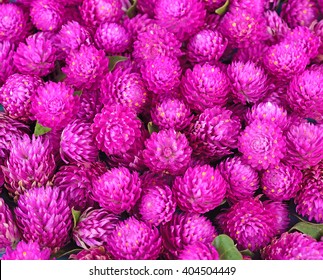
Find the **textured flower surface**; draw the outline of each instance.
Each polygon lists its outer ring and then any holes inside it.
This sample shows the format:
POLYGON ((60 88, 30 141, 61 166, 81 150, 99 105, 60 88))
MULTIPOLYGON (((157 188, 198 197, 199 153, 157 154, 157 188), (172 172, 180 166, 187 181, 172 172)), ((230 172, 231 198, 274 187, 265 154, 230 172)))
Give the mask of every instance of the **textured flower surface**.
POLYGON ((103 105, 100 101, 100 94, 99 90, 85 90, 87 89, 83 90, 81 95, 80 98, 80 108, 77 114, 77 118, 82 120, 85 122, 90 122, 92 123, 95 116, 97 114, 102 110, 103 105))
POLYGON ((202 242, 198 242, 187 245, 184 248, 180 253, 178 257, 179 260, 219 260, 219 255, 215 248, 210 244, 206 244, 202 242))
POLYGON ((5 82, 8 77, 16 72, 16 68, 13 62, 13 57, 15 53, 15 44, 11 43, 8 41, 0 41, 0 69, 1 67, 0 76, 0 86, 5 82))
POLYGON ((140 0, 136 1, 138 2, 137 6, 138 10, 142 13, 147 14, 151 17, 155 16, 154 15, 154 8, 156 4, 157 0, 140 0))
POLYGON ((269 10, 264 13, 266 19, 267 27, 267 31, 271 36, 270 40, 274 43, 281 41, 288 32, 290 30, 286 22, 280 17, 276 11, 269 10))
MULTIPOLYGON (((123 24, 125 28, 131 35, 132 39, 136 41, 139 34, 144 32, 148 30, 148 29, 154 22, 154 20, 150 18, 147 14, 137 14, 135 17, 131 18, 125 18, 123 24)), ((136 2, 138 3, 137 7, 139 7, 140 0, 136 2)), ((152 0, 148 0, 148 1, 153 2, 152 0)))
POLYGON ((132 217, 131 217, 126 220, 120 222, 112 232, 108 241, 107 250, 116 260, 155 260, 159 255, 162 249, 162 240, 159 232, 157 228, 153 226, 147 224, 132 217))
POLYGON ((290 222, 288 209, 288 205, 279 201, 275 201, 267 200, 263 202, 263 204, 264 208, 271 213, 275 221, 274 224, 274 229, 277 234, 280 234, 287 231, 290 222))
POLYGON ((49 260, 50 258, 51 250, 48 248, 41 248, 41 247, 37 242, 29 241, 28 242, 20 241, 17 246, 16 249, 12 249, 9 247, 7 247, 6 252, 2 257, 1 259, 4 260, 49 260))
POLYGON ((93 247, 89 249, 84 249, 79 252, 80 253, 75 254, 71 254, 69 258, 75 260, 111 260, 111 256, 108 254, 103 246, 99 246, 101 247, 93 247))

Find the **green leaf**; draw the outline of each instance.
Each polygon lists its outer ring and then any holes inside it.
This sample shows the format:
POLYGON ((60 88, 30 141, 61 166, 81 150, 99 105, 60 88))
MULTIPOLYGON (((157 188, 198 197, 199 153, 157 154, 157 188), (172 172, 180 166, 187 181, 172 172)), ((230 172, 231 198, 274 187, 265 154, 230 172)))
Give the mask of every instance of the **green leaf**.
POLYGON ((149 122, 147 126, 149 133, 150 134, 152 134, 154 132, 159 132, 159 130, 157 126, 156 126, 151 122, 149 122))
POLYGON ((132 4, 129 8, 126 13, 129 18, 131 18, 135 17, 136 13, 137 2, 138 2, 137 0, 133 0, 132 2, 131 0, 132 4))
POLYGON ((65 256, 73 254, 78 253, 82 250, 81 248, 71 249, 73 250, 65 251, 67 250, 63 248, 53 255, 52 254, 52 258, 59 259, 65 256))
POLYGON ((74 91, 74 95, 81 96, 82 92, 82 90, 78 91, 74 91))
POLYGON ((43 126, 37 122, 34 130, 34 135, 38 136, 43 135, 49 132, 50 130, 51 132, 51 128, 43 126))
POLYGON ((72 213, 74 224, 74 229, 76 226, 78 221, 81 214, 81 211, 75 210, 74 211, 74 206, 72 209, 72 213))
POLYGON ((305 234, 309 235, 318 240, 323 236, 323 224, 316 224, 302 221, 293 226, 289 231, 289 232, 298 231, 305 234))
POLYGON ((233 240, 228 236, 224 234, 221 234, 214 239, 212 245, 215 247, 219 254, 220 260, 241 260, 243 259, 242 255, 239 251, 234 244, 233 240))
POLYGON ((113 71, 117 63, 128 60, 128 58, 123 56, 109 56, 109 70, 112 71, 113 71))
POLYGON ((252 258, 254 257, 254 253, 252 252, 248 249, 245 250, 240 251, 240 253, 244 256, 248 256, 252 258))
POLYGON ((230 2, 231 1, 227 0, 224 5, 219 8, 215 10, 215 13, 219 15, 224 15, 226 12, 228 8, 230 2))

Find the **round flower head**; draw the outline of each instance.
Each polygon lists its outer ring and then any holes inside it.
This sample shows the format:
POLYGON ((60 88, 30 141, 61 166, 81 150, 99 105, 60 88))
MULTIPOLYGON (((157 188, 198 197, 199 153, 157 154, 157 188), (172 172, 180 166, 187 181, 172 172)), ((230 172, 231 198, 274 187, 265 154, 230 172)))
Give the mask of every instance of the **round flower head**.
POLYGON ((159 24, 167 28, 171 32, 175 34, 179 40, 184 41, 188 39, 203 27, 206 15, 205 5, 201 1, 189 0, 161 0, 156 2, 155 8, 154 10, 155 14, 155 18, 159 24))
POLYGON ((232 154, 232 149, 237 148, 237 139, 241 129, 241 126, 239 118, 233 116, 231 111, 216 106, 210 109, 206 109, 197 119, 194 123, 192 123, 187 133, 190 144, 193 149, 193 154, 197 156, 202 156, 208 159, 218 159, 227 155, 232 154))
POLYGON ((28 121, 31 116, 31 99, 30 101, 31 96, 35 94, 37 87, 42 84, 42 80, 39 77, 30 75, 24 75, 16 73, 10 76, 0 90, 0 99, 3 106, 6 112, 10 117, 24 121, 28 121))
POLYGON ((98 202, 101 207, 111 212, 116 214, 120 214, 125 211, 130 211, 136 203, 140 196, 142 190, 141 185, 141 181, 137 172, 130 173, 128 169, 124 167, 114 168, 108 171, 102 175, 94 179, 93 183, 92 196, 93 199, 98 202))
MULTIPOLYGON (((147 14, 137 14, 135 17, 131 18, 125 18, 123 24, 125 28, 131 36, 134 41, 136 41, 139 33, 146 32, 150 26, 154 23, 154 20, 150 18, 147 14)), ((137 9, 140 2, 138 0, 137 9)), ((151 0, 148 1, 152 2, 151 0)))
POLYGON ((0 198, 0 249, 0 253, 4 252, 6 248, 14 247, 19 241, 20 239, 20 234, 13 216, 11 212, 11 211, 2 198, 0 198))
POLYGON ((273 239, 272 242, 261 251, 262 258, 266 260, 323 260, 323 242, 318 242, 313 238, 305 234, 298 232, 288 233, 284 233, 278 238, 273 239))
POLYGON ((261 186, 264 194, 269 198, 273 200, 283 201, 284 200, 289 200, 295 197, 297 192, 300 188, 300 183, 302 180, 302 173, 297 169, 291 166, 280 163, 279 165, 270 168, 265 171, 261 176, 261 186))
MULTIPOLYGON (((315 23, 313 30, 315 34, 319 39, 320 43, 318 51, 319 54, 322 54, 323 52, 323 20, 320 20, 316 25, 315 23)), ((322 12, 323 10, 323 1, 322 3, 322 12)))
POLYGON ((234 101, 239 102, 243 104, 250 103, 254 103, 258 101, 264 97, 267 92, 268 88, 268 81, 267 76, 264 70, 251 61, 246 63, 240 62, 232 62, 232 64, 228 66, 227 73, 229 78, 231 82, 231 86, 232 94, 234 101))
POLYGON ((86 25, 90 26, 94 26, 98 27, 102 22, 119 22, 125 12, 122 9, 122 1, 118 0, 84 0, 80 8, 80 12, 83 19, 86 25))
POLYGON ((64 83, 57 83, 49 81, 43 85, 39 86, 35 94, 31 98, 31 112, 36 120, 42 125, 57 130, 64 128, 67 124, 75 118, 77 113, 79 109, 80 103, 79 96, 75 95, 72 87, 68 86, 64 83))
POLYGON ((247 48, 242 48, 238 49, 233 58, 233 61, 239 61, 245 63, 251 61, 255 63, 259 66, 263 66, 263 58, 269 48, 269 46, 263 42, 256 42, 256 43, 252 45, 247 48))
POLYGON ((87 89, 83 90, 81 95, 80 98, 80 108, 77 114, 77 118, 83 120, 84 122, 88 122, 92 123, 95 116, 97 114, 102 110, 103 105, 100 101, 100 94, 99 90, 85 90, 87 89))
POLYGON ((61 147, 60 151, 62 159, 67 163, 70 162, 93 162, 97 161, 99 152, 94 142, 94 138, 90 128, 92 124, 86 123, 81 120, 75 120, 67 125, 62 132, 60 146, 61 147))
POLYGON ((178 259, 181 252, 187 246, 193 244, 197 242, 201 242, 204 244, 209 244, 213 241, 216 236, 216 232, 211 222, 205 217, 201 215, 192 213, 175 213, 171 221, 161 226, 160 231, 162 236, 164 249, 165 249, 165 254, 168 259, 178 259))
POLYGON ((161 56, 154 59, 150 59, 143 61, 140 70, 142 77, 147 88, 149 90, 156 94, 163 94, 170 91, 171 92, 177 90, 180 84, 181 69, 178 59, 164 56, 161 56))
POLYGON ((62 25, 63 21, 63 14, 64 8, 58 1, 50 0, 42 0, 40 1, 34 1, 31 3, 30 14, 31 19, 36 28, 42 31, 56 31, 60 29, 62 25))
POLYGON ((309 168, 318 164, 323 158, 323 126, 317 126, 311 123, 305 123, 303 122, 299 124, 292 125, 287 133, 287 151, 285 159, 287 163, 300 169, 304 169, 309 168))
POLYGON ((223 71, 218 67, 207 64, 201 65, 198 64, 194 66, 193 70, 188 69, 182 77, 181 86, 182 95, 193 111, 194 110, 200 112, 208 108, 211 108, 217 105, 222 107, 227 102, 229 91, 229 81, 227 77, 223 71))
POLYGON ((179 175, 184 173, 190 161, 192 150, 185 136, 185 135, 175 131, 173 128, 169 130, 162 130, 157 133, 152 133, 149 139, 146 140, 145 145, 145 149, 143 153, 144 162, 151 171, 158 173, 168 173, 172 175, 179 175))
POLYGON ((192 38, 191 36, 187 46, 187 57, 190 62, 197 63, 203 63, 208 62, 214 64, 221 57, 225 50, 227 46, 228 41, 216 30, 205 29, 195 34, 192 38))
POLYGON ((284 39, 284 38, 289 31, 290 30, 286 22, 280 17, 276 11, 269 10, 264 13, 266 19, 267 27, 267 31, 270 35, 270 41, 273 43, 277 43, 284 39))
POLYGON ((111 260, 111 256, 108 254, 103 246, 99 246, 101 247, 93 247, 89 249, 84 249, 79 252, 80 253, 75 254, 71 254, 69 257, 69 259, 76 260, 111 260))
POLYGON ((221 204, 225 197, 226 189, 228 188, 227 183, 222 176, 218 169, 215 169, 208 165, 197 166, 188 168, 183 176, 184 177, 176 177, 172 188, 173 194, 180 209, 187 212, 193 212, 202 214, 212 210, 221 204))
POLYGON ((144 14, 146 14, 151 17, 153 18, 154 16, 154 8, 156 4, 157 0, 138 0, 137 3, 138 3, 137 5, 138 11, 139 11, 144 14))
MULTIPOLYGON (((65 24, 69 22, 70 21, 76 21, 80 23, 84 24, 83 20, 82 19, 79 7, 81 6, 77 5, 71 5, 72 3, 70 4, 66 4, 68 5, 64 7, 63 14, 63 24, 65 24)), ((81 2, 83 1, 81 0, 80 0, 81 2)))
POLYGON ((97 147, 102 151, 109 155, 118 155, 127 152, 135 141, 137 137, 139 137, 141 133, 141 122, 136 116, 135 112, 128 107, 120 105, 116 105, 112 107, 104 107, 101 113, 97 114, 94 119, 93 123, 91 127, 95 140, 97 147))
POLYGON ((23 195, 22 195, 18 201, 18 205, 15 211, 18 226, 21 232, 24 241, 28 240, 38 242, 41 247, 48 247, 55 253, 69 241, 69 235, 72 228, 72 218, 71 211, 67 203, 64 193, 57 188, 43 187, 39 188, 35 188, 28 191, 23 195))
POLYGON ((56 55, 55 53, 56 51, 53 45, 51 40, 42 32, 37 33, 26 38, 26 43, 22 42, 20 43, 14 56, 14 63, 20 73, 25 74, 41 76, 45 76, 54 70, 55 66, 56 55))
POLYGON ((226 196, 229 202, 234 203, 240 200, 253 197, 254 194, 259 187, 259 178, 258 174, 250 165, 246 164, 242 161, 240 157, 233 157, 221 162, 219 166, 219 169, 223 177, 228 183, 227 187, 226 196))
POLYGON ((279 164, 280 160, 285 156, 286 148, 286 138, 283 134, 281 129, 275 125, 271 123, 264 121, 258 121, 256 120, 247 126, 238 138, 238 147, 239 151, 243 154, 242 158, 250 165, 257 170, 267 169, 272 166, 279 164))
POLYGON ((16 68, 13 62, 13 57, 15 53, 15 46, 14 44, 9 42, 9 41, 0 41, 0 86, 6 81, 8 77, 16 72, 16 68))
POLYGON ((119 260, 153 260, 157 259, 162 249, 162 241, 159 232, 157 228, 137 219, 131 217, 126 220, 120 222, 112 232, 108 241, 108 245, 106 247, 107 251, 112 255, 114 259, 119 260))
POLYGON ((198 241, 198 242, 185 246, 183 250, 180 253, 178 257, 179 260, 219 260, 219 255, 215 248, 211 244, 207 244, 198 241))
POLYGON ((0 16, 1 20, 0 25, 0 41, 6 41, 15 42, 24 41, 28 34, 31 27, 28 15, 21 6, 10 3, 6 4, 1 4, 0 2, 1 7, 0 12, 0 16))
POLYGON ((114 214, 110 213, 104 209, 100 209, 88 208, 82 214, 73 230, 73 238, 78 246, 87 249, 98 246, 102 246, 106 245, 110 235, 115 228, 118 222, 120 217, 114 214))
POLYGON ((71 50, 66 59, 66 66, 61 69, 66 75, 66 83, 73 86, 78 89, 94 89, 99 87, 99 84, 102 78, 107 71, 109 61, 105 54, 103 50, 98 50, 93 46, 81 45, 78 50, 71 50))
MULTIPOLYGON (((222 16, 219 15, 215 13, 207 13, 205 23, 204 28, 207 29, 215 31, 218 27, 222 16)), ((206 1, 208 0, 204 0, 206 1)))
POLYGON ((16 198, 27 190, 35 187, 39 187, 45 185, 50 180, 54 173, 56 167, 51 147, 48 139, 37 138, 33 137, 31 140, 28 135, 25 135, 21 138, 12 139, 9 158, 6 160, 5 164, 2 168, 5 177, 6 187, 12 196, 16 196, 16 198))
POLYGON ((105 22, 100 25, 96 31, 94 39, 98 47, 105 50, 108 54, 112 54, 112 55, 125 52, 131 45, 131 39, 130 35, 127 31, 121 24, 105 22))
POLYGON ((283 203, 279 201, 275 201, 267 200, 263 202, 263 204, 264 208, 272 214, 275 220, 274 226, 274 230, 279 234, 280 234, 287 231, 290 222, 289 217, 288 205, 283 203))
POLYGON ((2 257, 1 259, 4 260, 49 260, 50 258, 51 250, 48 248, 41 248, 41 246, 36 242, 30 241, 26 242, 22 241, 17 244, 16 250, 9 247, 7 247, 6 252, 2 257))
POLYGON ((91 196, 93 185, 92 187, 93 179, 103 174, 108 170, 104 163, 100 162, 90 164, 86 163, 82 164, 74 164, 61 166, 57 173, 55 175, 53 179, 53 185, 57 188, 61 189, 65 193, 68 204, 71 208, 82 211, 87 208, 94 206, 95 203, 91 196))

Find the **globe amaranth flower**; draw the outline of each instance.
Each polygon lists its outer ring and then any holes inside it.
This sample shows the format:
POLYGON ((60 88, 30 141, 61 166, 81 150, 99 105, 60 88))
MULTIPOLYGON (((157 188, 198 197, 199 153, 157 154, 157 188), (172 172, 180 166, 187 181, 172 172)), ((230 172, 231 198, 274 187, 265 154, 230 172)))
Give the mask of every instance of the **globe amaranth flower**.
POLYGON ((143 80, 148 90, 149 90, 156 94, 163 94, 170 91, 176 91, 180 85, 181 69, 180 64, 177 58, 173 58, 164 56, 161 56, 154 59, 148 59, 143 61, 141 65, 140 70, 143 80))
POLYGON ((241 128, 240 120, 236 117, 232 116, 232 112, 223 108, 217 106, 206 110, 201 114, 200 114, 195 122, 191 124, 187 133, 190 144, 193 149, 193 154, 197 156, 202 156, 208 159, 218 159, 227 155, 232 154, 232 149, 237 148, 237 138, 240 132, 241 128))
POLYGON ((274 226, 274 230, 279 234, 283 234, 282 233, 287 231, 290 221, 289 216, 288 205, 279 201, 275 201, 267 200, 263 202, 264 209, 271 212, 271 213, 275 220, 274 226))
POLYGON ((76 254, 71 254, 69 257, 69 259, 76 260, 111 260, 112 258, 102 245, 98 247, 93 247, 89 249, 84 249, 79 252, 76 254))
POLYGON ((173 194, 180 209, 187 212, 193 212, 202 214, 212 210, 221 204, 225 197, 227 187, 228 183, 224 179, 219 170, 207 165, 196 165, 198 166, 188 168, 182 177, 176 177, 172 188, 173 194))
POLYGON ((42 81, 39 77, 30 75, 24 75, 16 73, 12 75, 7 79, 5 83, 0 89, 0 99, 3 106, 6 112, 10 117, 23 121, 27 121, 32 117, 31 110, 31 96, 34 95, 38 87, 38 86, 42 85, 42 81))
POLYGON ((267 169, 272 166, 279 164, 280 160, 285 157, 286 147, 286 138, 283 134, 282 130, 277 126, 271 123, 264 121, 258 121, 256 120, 247 126, 238 138, 238 147, 239 151, 243 154, 242 157, 247 163, 257 170, 267 169))
POLYGON ((66 245, 70 238, 70 232, 72 228, 72 219, 71 210, 67 202, 65 195, 58 188, 43 187, 39 188, 34 188, 28 191, 23 195, 22 195, 18 201, 18 205, 15 211, 18 227, 21 231, 23 240, 33 241, 38 242, 41 247, 46 247, 50 248, 52 252, 56 252, 65 245, 66 245))
POLYGON ((261 175, 261 187, 265 195, 269 198, 273 200, 281 201, 285 200, 289 200, 295 197, 297 192, 300 188, 300 184, 302 180, 302 175, 301 171, 297 169, 292 166, 287 165, 283 163, 281 163, 276 166, 268 169, 261 175))
POLYGON ((53 179, 53 185, 57 188, 61 189, 65 193, 68 205, 76 210, 82 211, 89 207, 95 206, 95 203, 91 196, 93 185, 93 181, 96 177, 100 176, 106 172, 107 168, 105 164, 101 162, 97 162, 95 163, 82 163, 84 164, 77 163, 68 165, 64 165, 59 168, 55 175, 53 179))
POLYGON ((224 52, 226 48, 228 43, 227 39, 222 36, 222 34, 215 30, 204 29, 192 36, 190 39, 187 46, 187 57, 190 62, 197 63, 204 63, 209 62, 207 63, 214 64, 221 57, 224 52))
POLYGON ((262 258, 266 260, 323 260, 323 242, 318 242, 313 238, 305 234, 298 232, 288 233, 284 233, 278 238, 273 239, 272 242, 261 251, 262 258))
POLYGON ((318 164, 323 158, 323 126, 317 125, 310 123, 303 122, 299 124, 292 125, 287 133, 287 151, 285 159, 287 163, 300 169, 304 169, 309 168, 318 164))
POLYGON ((92 123, 86 123, 81 120, 75 120, 67 125, 64 129, 61 135, 60 149, 61 157, 66 163, 71 162, 94 162, 98 160, 99 151, 94 142, 94 138, 90 128, 92 123))
MULTIPOLYGON (((133 41, 136 41, 139 34, 140 33, 147 31, 150 26, 154 23, 154 20, 152 19, 145 13, 146 14, 137 14, 135 17, 131 18, 128 17, 124 19, 123 25, 128 32, 130 34, 133 41)), ((138 0, 137 8, 139 8, 138 6, 140 2, 138 0)), ((152 2, 151 0, 148 1, 152 2)))
POLYGON ((212 224, 210 220, 203 216, 195 213, 175 213, 171 221, 160 227, 160 231, 162 236, 166 259, 177 259, 180 255, 182 250, 187 246, 193 244, 197 242, 201 242, 206 245, 211 243, 217 235, 216 231, 212 224))
POLYGON ((207 10, 207 11, 212 12, 213 12, 217 9, 221 7, 225 4, 226 0, 202 0, 203 3, 204 1, 205 6, 207 10))
POLYGON ((168 130, 162 130, 157 133, 152 133, 149 139, 146 140, 145 145, 145 149, 143 153, 144 162, 149 169, 154 172, 161 173, 167 173, 173 175, 179 175, 184 173, 190 161, 192 150, 185 136, 179 132, 176 132, 173 128, 168 130))
POLYGON ((0 70, 1 68, 0 75, 0 86, 4 83, 9 76, 13 74, 17 71, 15 66, 13 62, 13 57, 15 53, 15 44, 8 41, 0 41, 0 70))
POLYGON ((8 206, 2 198, 0 198, 0 223, 1 221, 0 228, 0 252, 3 252, 8 248, 14 247, 19 241, 20 239, 20 234, 13 216, 11 211, 8 206))
POLYGON ((157 0, 138 0, 138 4, 137 5, 138 11, 142 13, 142 14, 146 14, 152 18, 154 17, 154 8, 156 4, 157 0))
POLYGON ((257 172, 250 165, 246 164, 242 161, 240 157, 233 157, 221 162, 219 166, 219 170, 224 179, 228 182, 226 193, 226 197, 229 202, 234 203, 240 200, 252 197, 256 191, 259 187, 259 177, 257 172))
POLYGON ((180 253, 178 257, 179 260, 219 260, 219 255, 215 247, 210 244, 206 244, 198 241, 192 244, 190 244, 184 247, 184 248, 180 253))
MULTIPOLYGON (((320 43, 319 47, 318 52, 320 55, 323 54, 323 21, 321 20, 316 24, 314 26, 313 31, 317 37, 319 39, 320 43)), ((323 7, 323 1, 322 3, 322 9, 323 7)))
POLYGON ((269 10, 264 13, 266 19, 267 27, 267 31, 270 35, 270 41, 273 43, 277 43, 284 39, 284 38, 289 31, 290 30, 287 24, 278 14, 275 10, 269 10))
POLYGON ((56 83, 50 81, 38 87, 36 93, 31 98, 31 113, 33 114, 33 118, 37 120, 40 124, 44 126, 49 127, 55 130, 59 130, 63 128, 71 121, 75 118, 77 113, 79 109, 80 103, 79 96, 75 95, 73 88, 61 82, 56 83))
POLYGON ((268 88, 268 79, 264 69, 258 66, 253 62, 250 61, 246 63, 240 62, 233 62, 228 66, 227 73, 231 83, 232 94, 234 101, 239 102, 243 104, 250 103, 254 103, 258 101, 264 97, 267 92, 268 88))
POLYGON ((95 140, 97 147, 108 155, 118 155, 127 152, 135 141, 137 137, 139 137, 141 133, 141 122, 136 116, 135 112, 131 108, 120 105, 117 105, 109 107, 111 106, 104 107, 101 113, 97 114, 94 119, 93 123, 91 127, 95 140))
POLYGON ((2 257, 1 259, 4 260, 48 260, 50 259, 51 251, 49 248, 41 248, 41 246, 36 242, 30 241, 26 242, 24 241, 20 241, 15 249, 13 249, 9 247, 7 247, 6 252, 2 257))
POLYGON ((76 21, 83 24, 81 25, 84 25, 83 19, 82 19, 79 7, 80 7, 79 5, 75 5, 67 4, 68 5, 64 7, 63 13, 63 24, 65 24, 71 21, 76 21))
POLYGON ((66 59, 66 66, 61 69, 66 74, 66 78, 65 82, 69 85, 72 85, 79 90, 84 89, 95 89, 99 87, 99 84, 108 69, 109 59, 105 55, 104 50, 98 50, 92 45, 81 45, 79 49, 73 50, 69 53, 66 59))
POLYGON ((21 138, 12 139, 9 158, 5 161, 5 165, 1 168, 5 177, 6 187, 11 194, 17 198, 27 190, 33 188, 43 186, 50 180, 54 173, 56 167, 53 154, 48 139, 37 138, 33 136, 31 140, 28 135, 25 135, 21 138))
POLYGON ((176 35, 179 40, 184 41, 188 39, 203 27, 206 15, 206 11, 203 2, 199 1, 189 0, 161 0, 156 2, 154 10, 155 18, 160 25, 165 27, 168 30, 176 35))
POLYGON ((114 23, 105 22, 100 25, 96 31, 94 38, 96 45, 100 48, 104 50, 109 54, 114 55, 125 52, 130 48, 131 44, 131 37, 127 30, 120 24, 114 23))
POLYGON ((98 90, 85 90, 87 89, 83 90, 81 95, 80 98, 80 108, 77 114, 77 118, 82 120, 85 122, 90 122, 92 123, 95 116, 97 114, 102 110, 103 105, 100 100, 100 91, 98 90))
POLYGON ((193 110, 200 112, 207 108, 211 108, 217 105, 222 107, 227 101, 230 88, 229 87, 229 81, 225 73, 218 67, 208 64, 200 65, 198 64, 194 66, 193 70, 188 69, 182 77, 181 84, 181 90, 183 97, 188 104, 191 108, 193 110))
POLYGON ((247 48, 241 48, 237 50, 233 57, 233 61, 239 61, 245 63, 251 61, 262 67, 263 65, 263 58, 269 48, 269 46, 264 42, 254 42, 256 43, 252 45, 247 48))
POLYGON ((110 235, 116 227, 116 226, 120 219, 118 215, 111 213, 104 209, 87 208, 81 215, 76 225, 73 230, 73 238, 77 245, 85 249, 89 249, 93 247, 102 246, 106 245, 110 235))
POLYGON ((137 172, 130 172, 127 168, 123 167, 113 168, 102 175, 98 177, 93 180, 92 198, 99 203, 101 207, 111 212, 116 214, 120 214, 125 211, 130 211, 136 203, 140 196, 142 189, 141 185, 141 181, 137 172))

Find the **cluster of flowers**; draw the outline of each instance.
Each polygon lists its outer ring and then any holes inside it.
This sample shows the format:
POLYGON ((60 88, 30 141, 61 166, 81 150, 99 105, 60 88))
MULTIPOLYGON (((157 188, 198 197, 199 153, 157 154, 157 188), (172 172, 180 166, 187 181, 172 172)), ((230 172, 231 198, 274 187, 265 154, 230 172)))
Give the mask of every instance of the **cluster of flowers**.
POLYGON ((5 252, 2 259, 48 259, 69 243, 83 249, 69 258, 77 259, 218 259, 219 255, 212 242, 219 233, 225 233, 233 239, 240 251, 248 249, 264 259, 323 259, 323 243, 301 232, 288 232, 290 225, 289 205, 295 202, 297 214, 314 223, 323 223, 323 65, 323 21, 317 21, 323 14, 323 0, 292 0, 282 3, 276 0, 137 0, 136 12, 128 0, 17 0, 0 2, 0 102, 5 110, 0 115, 0 184, 4 199, 0 198, 0 252, 5 252), (73 226, 73 214, 80 210, 80 216, 73 226), (34 133, 39 128, 50 132, 42 134, 34 133), (225 13, 222 7, 229 3, 225 13))

